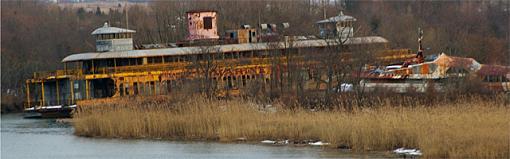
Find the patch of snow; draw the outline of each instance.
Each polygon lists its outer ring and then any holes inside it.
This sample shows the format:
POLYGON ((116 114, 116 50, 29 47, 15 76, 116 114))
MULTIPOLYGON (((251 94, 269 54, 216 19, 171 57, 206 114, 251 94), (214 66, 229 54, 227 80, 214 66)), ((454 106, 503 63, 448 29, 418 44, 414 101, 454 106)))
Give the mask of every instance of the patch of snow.
POLYGON ((275 144, 276 142, 277 141, 269 140, 265 140, 261 141, 261 143, 266 144, 275 144))
POLYGON ((398 148, 393 151, 393 152, 399 155, 403 155, 416 156, 421 156, 422 154, 422 152, 418 149, 408 149, 402 148, 398 148))
POLYGON ((315 142, 310 142, 307 144, 314 146, 323 146, 328 145, 330 144, 325 142, 319 141, 315 142))

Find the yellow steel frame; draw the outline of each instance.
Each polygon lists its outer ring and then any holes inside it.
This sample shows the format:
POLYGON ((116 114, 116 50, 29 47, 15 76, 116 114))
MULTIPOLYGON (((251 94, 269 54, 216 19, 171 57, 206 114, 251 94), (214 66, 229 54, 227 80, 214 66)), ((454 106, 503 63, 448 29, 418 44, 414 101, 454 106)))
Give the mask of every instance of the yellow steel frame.
POLYGON ((57 79, 56 81, 56 87, 57 101, 57 105, 60 105, 60 97, 59 84, 57 79))
POLYGON ((68 104, 70 104, 74 103, 74 81, 70 80, 69 79, 70 83, 69 81, 70 85, 71 99, 71 103, 68 104))
POLYGON ((30 108, 31 107, 30 92, 29 82, 26 82, 26 86, 27 96, 26 94, 27 98, 27 104, 30 108))
MULTIPOLYGON (((52 73, 34 73, 34 78, 27 81, 27 98, 29 106, 30 104, 30 90, 28 84, 41 82, 41 92, 42 96, 41 105, 46 102, 45 95, 44 80, 57 80, 57 100, 60 105, 60 91, 58 79, 68 78, 70 87, 71 97, 70 102, 75 103, 74 90, 74 80, 85 80, 85 99, 90 99, 90 80, 106 78, 112 78, 115 82, 117 94, 122 83, 125 89, 126 83, 130 86, 126 93, 133 94, 135 89, 139 90, 142 85, 150 84, 150 82, 154 82, 153 86, 148 88, 150 93, 155 95, 162 92, 156 88, 161 86, 161 81, 170 81, 179 78, 195 78, 201 74, 195 70, 190 70, 185 67, 196 64, 188 61, 172 62, 167 63, 163 58, 163 64, 155 64, 132 66, 126 66, 118 67, 114 58, 114 68, 103 68, 99 70, 93 66, 92 70, 92 74, 88 74, 84 75, 82 69, 68 69, 66 65, 64 70, 58 70, 52 73), (138 88, 134 88, 134 83, 137 83, 138 88)), ((247 59, 224 59, 220 62, 215 60, 215 65, 219 68, 211 73, 211 77, 219 80, 221 84, 223 77, 235 77, 239 78, 246 75, 263 75, 265 79, 269 79, 271 71, 271 64, 276 59, 270 58, 264 58, 255 57, 247 59), (242 62, 247 60, 247 63, 242 62)), ((413 57, 415 54, 408 54, 409 50, 392 50, 378 53, 383 56, 376 57, 380 60, 389 60, 413 57)), ((287 59, 286 57, 279 57, 280 64, 285 64, 287 59)), ((313 61, 309 61, 308 64, 313 63, 313 61)), ((294 57, 297 58, 304 58, 302 57, 294 57)))
POLYGON ((42 92, 41 97, 42 95, 41 105, 45 104, 45 95, 44 86, 44 82, 41 82, 41 90, 42 92))
POLYGON ((89 80, 85 80, 85 86, 86 90, 85 88, 86 95, 86 99, 89 99, 89 88, 90 90, 89 85, 89 80))

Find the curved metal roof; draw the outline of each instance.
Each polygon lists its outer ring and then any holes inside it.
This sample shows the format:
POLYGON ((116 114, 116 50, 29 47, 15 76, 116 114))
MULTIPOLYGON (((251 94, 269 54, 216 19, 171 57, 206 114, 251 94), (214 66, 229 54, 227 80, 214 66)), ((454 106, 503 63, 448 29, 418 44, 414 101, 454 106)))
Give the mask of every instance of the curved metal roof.
POLYGON ((109 23, 105 23, 103 27, 98 28, 91 33, 91 35, 104 34, 121 33, 134 33, 137 31, 121 28, 115 27, 111 27, 107 24, 109 23))
MULTIPOLYGON (((98 53, 94 52, 90 53, 83 53, 70 55, 64 58, 61 62, 68 62, 98 59, 127 58, 151 57, 160 56, 170 56, 183 55, 198 54, 206 52, 212 53, 223 52, 266 50, 269 49, 284 48, 288 48, 290 45, 290 43, 284 42, 280 42, 273 45, 266 43, 249 43, 239 44, 217 45, 204 47, 204 46, 183 47, 175 48, 152 49, 119 51, 98 53)), ((292 45, 293 48, 320 47, 335 45, 339 44, 336 40, 332 39, 315 39, 311 40, 304 40, 294 41, 292 45)), ((350 38, 343 44, 348 45, 362 44, 385 43, 389 42, 385 38, 377 36, 372 36, 368 37, 358 37, 350 38)))
POLYGON ((333 22, 350 21, 356 21, 356 18, 353 17, 348 15, 344 15, 342 11, 341 11, 339 15, 334 17, 330 17, 330 18, 323 20, 315 22, 318 23, 328 23, 333 22))
POLYGON ((193 13, 208 12, 216 12, 218 11, 207 9, 199 9, 195 10, 190 10, 185 13, 193 13))

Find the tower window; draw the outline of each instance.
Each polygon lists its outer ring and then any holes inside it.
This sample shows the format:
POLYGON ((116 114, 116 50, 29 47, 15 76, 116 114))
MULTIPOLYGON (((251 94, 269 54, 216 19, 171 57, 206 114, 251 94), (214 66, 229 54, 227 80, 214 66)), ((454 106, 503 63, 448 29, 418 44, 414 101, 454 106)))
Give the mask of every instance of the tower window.
POLYGON ((204 17, 203 19, 204 25, 204 29, 212 29, 212 17, 204 17))

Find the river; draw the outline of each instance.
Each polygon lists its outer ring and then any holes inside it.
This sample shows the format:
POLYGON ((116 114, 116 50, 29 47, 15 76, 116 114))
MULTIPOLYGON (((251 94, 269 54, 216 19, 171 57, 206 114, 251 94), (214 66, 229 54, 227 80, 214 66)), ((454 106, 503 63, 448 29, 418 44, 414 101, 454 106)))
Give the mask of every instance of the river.
POLYGON ((381 153, 358 154, 334 149, 327 149, 316 147, 272 146, 258 144, 228 143, 206 142, 191 142, 159 140, 139 140, 117 139, 104 139, 80 137, 74 136, 72 126, 68 124, 57 123, 54 119, 23 119, 21 114, 6 114, 1 116, 1 159, 10 159, 37 158, 41 159, 52 158, 103 158, 107 159, 116 158, 121 158, 125 159, 132 158, 241 158, 245 159, 254 158, 341 158, 381 158, 388 157, 381 153))

